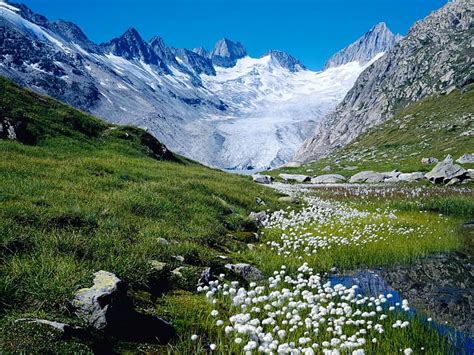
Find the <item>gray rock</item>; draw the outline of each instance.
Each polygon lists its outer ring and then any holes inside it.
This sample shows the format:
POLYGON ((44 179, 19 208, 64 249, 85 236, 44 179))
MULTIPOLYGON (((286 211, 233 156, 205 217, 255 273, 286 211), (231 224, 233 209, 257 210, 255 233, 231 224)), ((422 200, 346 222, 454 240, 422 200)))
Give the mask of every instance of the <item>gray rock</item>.
POLYGON ((158 240, 157 240, 159 244, 165 245, 169 245, 170 244, 168 240, 164 238, 158 238, 158 240))
POLYGON ((262 226, 267 217, 267 215, 265 211, 260 211, 262 212, 252 212, 249 214, 249 218, 256 221, 259 226, 262 226))
POLYGON ((213 280, 213 276, 210 267, 205 267, 202 271, 197 284, 198 288, 200 286, 205 286, 209 285, 209 282, 213 280))
POLYGON ((332 170, 330 166, 327 166, 323 168, 322 171, 327 172, 328 172, 332 170))
POLYGON ((433 183, 445 183, 449 182, 452 178, 457 178, 461 180, 467 178, 467 171, 463 168, 453 162, 451 155, 447 155, 445 159, 437 164, 432 170, 425 175, 426 178, 433 183))
POLYGON ((239 263, 237 264, 226 264, 225 267, 236 274, 243 278, 245 280, 249 282, 262 280, 264 277, 263 273, 258 269, 255 267, 245 263, 239 263))
POLYGON ((350 183, 377 183, 384 182, 385 178, 385 174, 372 171, 363 171, 354 175, 349 179, 350 183))
POLYGON ((175 256, 172 256, 174 259, 180 262, 184 262, 185 260, 185 258, 183 256, 179 255, 175 256))
POLYGON ((474 153, 466 153, 456 160, 457 163, 464 164, 469 164, 474 163, 474 153))
POLYGON ((150 263, 151 267, 154 272, 160 272, 164 271, 167 267, 167 263, 162 262, 155 260, 151 260, 150 263))
POLYGON ((70 334, 74 331, 83 329, 79 327, 75 327, 68 324, 54 321, 44 320, 46 319, 30 318, 21 318, 16 320, 15 319, 15 323, 27 323, 44 325, 48 326, 57 330, 62 334, 66 336, 70 334))
POLYGON ((438 159, 434 157, 431 157, 427 158, 422 158, 421 163, 426 165, 431 164, 438 163, 438 159))
POLYGON ((400 181, 409 182, 413 182, 418 181, 424 179, 424 177, 423 173, 419 172, 414 172, 410 173, 402 173, 398 176, 398 180, 400 181))
POLYGON ((262 184, 271 184, 273 180, 273 177, 267 175, 255 174, 252 176, 253 181, 262 184))
POLYGON ((474 169, 468 169, 467 172, 467 178, 472 179, 474 179, 474 169))
POLYGON ((450 186, 458 184, 462 181, 461 180, 457 178, 452 178, 454 179, 448 180, 450 181, 446 183, 446 186, 450 186))
POLYGON ((116 277, 113 273, 101 270, 94 274, 93 286, 89 288, 84 288, 77 291, 72 302, 75 309, 75 314, 89 325, 98 330, 103 330, 109 325, 109 321, 114 318, 115 314, 120 313, 126 305, 126 290, 125 286, 120 279, 116 277))
POLYGON ((310 177, 306 175, 294 174, 285 174, 283 173, 278 175, 285 181, 295 181, 301 183, 310 181, 311 179, 310 177))
POLYGON ((311 179, 311 183, 317 184, 336 183, 342 183, 347 181, 347 180, 344 176, 337 174, 325 174, 327 175, 322 175, 315 177, 311 179))
POLYGON ((358 167, 356 166, 346 166, 348 167, 344 167, 344 170, 352 171, 353 170, 357 170, 358 167))
POLYGON ((265 201, 259 197, 257 197, 256 200, 257 205, 264 206, 262 205, 266 205, 265 201))

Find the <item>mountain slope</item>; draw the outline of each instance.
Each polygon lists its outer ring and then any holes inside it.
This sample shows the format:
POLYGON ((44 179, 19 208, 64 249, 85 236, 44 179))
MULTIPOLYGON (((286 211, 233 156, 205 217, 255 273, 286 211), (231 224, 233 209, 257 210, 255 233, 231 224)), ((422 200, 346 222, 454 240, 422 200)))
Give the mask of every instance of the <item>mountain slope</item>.
POLYGON ((338 107, 321 122, 313 136, 309 138, 296 154, 295 159, 303 161, 313 160, 326 155, 333 149, 347 144, 367 129, 388 119, 396 112, 410 103, 417 101, 427 96, 440 93, 448 93, 456 87, 464 85, 472 80, 472 52, 470 40, 472 36, 472 1, 458 0, 449 3, 423 20, 416 23, 405 37, 378 61, 364 71, 338 107))

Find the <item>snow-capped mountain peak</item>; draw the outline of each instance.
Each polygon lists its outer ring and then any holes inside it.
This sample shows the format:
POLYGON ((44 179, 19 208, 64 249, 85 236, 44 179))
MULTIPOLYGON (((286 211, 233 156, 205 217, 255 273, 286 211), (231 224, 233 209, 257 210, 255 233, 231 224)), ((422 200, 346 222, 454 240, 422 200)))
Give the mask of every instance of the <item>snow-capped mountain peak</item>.
POLYGON ((350 45, 334 54, 326 63, 324 69, 341 65, 351 62, 356 61, 363 65, 371 60, 376 54, 387 51, 397 43, 402 37, 401 35, 392 33, 383 21, 374 26, 366 33, 350 45))
POLYGON ((287 53, 282 51, 276 50, 270 50, 265 56, 269 55, 269 56, 281 66, 284 68, 288 69, 289 71, 294 72, 301 70, 305 70, 306 68, 299 60, 287 53))
POLYGON ((235 65, 238 59, 245 57, 247 54, 245 47, 239 42, 234 42, 226 38, 223 38, 217 42, 214 48, 209 55, 215 65, 222 67, 231 67, 235 65))

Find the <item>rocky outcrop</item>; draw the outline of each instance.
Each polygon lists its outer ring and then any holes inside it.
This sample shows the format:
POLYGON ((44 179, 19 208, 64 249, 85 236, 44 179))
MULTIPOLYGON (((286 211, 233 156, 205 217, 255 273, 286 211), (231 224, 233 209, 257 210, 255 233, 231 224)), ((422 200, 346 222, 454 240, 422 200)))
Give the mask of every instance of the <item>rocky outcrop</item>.
POLYGON ((324 69, 340 66, 355 61, 364 64, 368 62, 378 54, 383 52, 387 52, 390 49, 403 37, 399 34, 395 35, 389 30, 384 22, 381 22, 376 25, 369 31, 352 44, 333 55, 326 63, 324 69))
POLYGON ((304 161, 315 160, 327 155, 333 150, 346 145, 368 129, 389 119, 402 108, 427 96, 448 93, 457 87, 462 87, 471 81, 473 57, 469 53, 472 35, 472 0, 456 0, 449 2, 443 7, 412 26, 407 35, 382 57, 366 69, 359 77, 344 99, 331 114, 327 115, 319 125, 314 135, 307 139, 293 160, 304 161))
POLYGON ((407 182, 415 182, 424 179, 424 177, 423 173, 419 172, 414 172, 410 173, 402 173, 396 178, 400 181, 407 182))
POLYGON ((449 154, 443 161, 438 163, 432 170, 424 175, 428 180, 433 183, 447 183, 451 180, 456 178, 461 181, 467 178, 467 171, 463 168, 453 162, 453 158, 449 154))

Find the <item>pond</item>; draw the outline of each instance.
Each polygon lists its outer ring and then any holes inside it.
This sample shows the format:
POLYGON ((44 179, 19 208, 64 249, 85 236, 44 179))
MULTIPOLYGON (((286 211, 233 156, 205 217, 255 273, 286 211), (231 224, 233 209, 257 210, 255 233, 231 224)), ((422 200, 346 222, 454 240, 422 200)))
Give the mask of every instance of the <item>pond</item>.
POLYGON ((461 252, 445 253, 423 258, 410 265, 399 265, 383 269, 365 270, 360 270, 342 275, 333 275, 329 277, 332 284, 341 284, 348 287, 358 285, 358 292, 363 295, 374 296, 391 293, 393 297, 387 303, 387 307, 402 302, 403 298, 409 301, 411 315, 416 315, 423 321, 427 322, 444 336, 448 337, 455 348, 457 354, 474 354, 473 324, 472 319, 474 306, 473 297, 474 281, 472 266, 472 256, 461 252))

